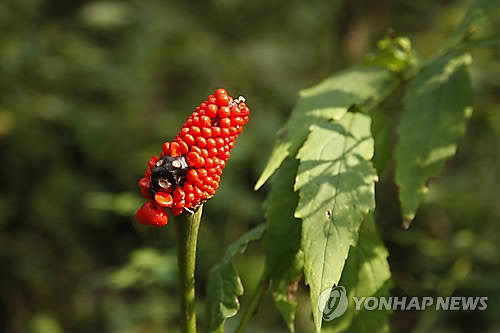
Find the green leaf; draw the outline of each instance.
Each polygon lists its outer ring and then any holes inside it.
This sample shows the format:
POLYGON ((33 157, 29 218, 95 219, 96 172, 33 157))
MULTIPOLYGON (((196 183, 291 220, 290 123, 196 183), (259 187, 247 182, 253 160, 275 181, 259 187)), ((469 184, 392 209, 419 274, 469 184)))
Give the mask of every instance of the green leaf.
POLYGON ((298 202, 298 193, 294 192, 294 184, 299 162, 293 158, 288 158, 272 179, 272 187, 265 204, 266 217, 268 222, 268 227, 263 239, 263 244, 267 254, 266 267, 271 283, 272 295, 275 303, 290 331, 294 331, 294 323, 296 306, 295 293, 298 279, 303 273, 303 256, 300 250, 301 228, 301 221, 293 216, 298 202))
POLYGON ((262 224, 253 229, 245 234, 227 249, 221 261, 212 268, 209 273, 207 285, 207 313, 208 327, 210 332, 223 332, 223 326, 226 319, 235 315, 239 309, 239 303, 238 296, 242 295, 244 291, 240 278, 232 261, 233 256, 244 251, 250 241, 254 241, 261 238, 266 228, 266 224, 262 224))
POLYGON ((445 43, 442 49, 447 49, 454 46, 458 44, 465 39, 470 35, 476 30, 478 25, 482 23, 490 17, 498 13, 499 7, 498 1, 486 0, 476 0, 470 8, 466 11, 463 19, 461 23, 454 32, 451 36, 445 43))
POLYGON ((377 46, 378 50, 376 53, 368 55, 362 64, 376 66, 383 66, 394 72, 403 72, 410 65, 414 65, 416 62, 416 58, 412 55, 411 44, 410 40, 405 37, 396 37, 394 38, 388 38, 378 41, 377 46))
POLYGON ((391 311, 384 308, 380 309, 376 309, 368 311, 362 306, 356 310, 356 304, 352 298, 356 296, 359 301, 363 297, 388 297, 391 286, 391 277, 390 268, 387 259, 388 253, 384 245, 376 233, 373 213, 369 213, 362 224, 357 245, 351 248, 342 275, 339 285, 346 289, 348 301, 348 306, 346 312, 325 325, 324 331, 329 333, 344 332, 387 332, 389 329, 388 317, 391 311))
POLYGON ((286 125, 278 134, 278 138, 267 164, 255 186, 255 190, 259 189, 269 178, 288 156, 295 156, 307 136, 310 125, 322 120, 340 120, 352 104, 363 104, 381 92, 390 79, 390 74, 388 70, 381 67, 371 67, 365 66, 339 72, 315 86, 300 92, 297 102, 286 125))
POLYGON ((302 219, 302 238, 301 245, 304 252, 304 270, 306 282, 310 287, 310 296, 316 329, 320 331, 322 318, 316 305, 320 293, 339 281, 350 246, 356 244, 359 227, 367 212, 375 207, 374 192, 374 183, 378 177, 370 161, 373 156, 374 144, 370 131, 370 117, 364 114, 350 112, 338 122, 312 125, 310 134, 297 155, 300 161, 295 187, 299 192, 300 197, 295 216, 302 219))
POLYGON ((471 39, 463 42, 458 45, 457 48, 462 50, 466 49, 483 48, 497 48, 500 44, 500 35, 498 34, 494 34, 494 35, 482 38, 475 39, 471 39))
POLYGON ((372 122, 371 125, 371 131, 374 138, 375 144, 374 152, 373 163, 380 176, 385 167, 387 163, 392 157, 392 133, 391 129, 392 125, 392 121, 390 117, 380 110, 372 110, 370 114, 372 122))
POLYGON ((426 182, 431 177, 437 175, 446 160, 452 157, 455 153, 457 140, 464 135, 467 120, 472 112, 472 93, 471 84, 467 68, 471 61, 470 55, 455 56, 450 55, 436 60, 423 69, 408 88, 404 101, 404 111, 400 119, 399 134, 399 142, 396 148, 396 181, 399 186, 400 198, 404 218, 409 222, 413 219, 418 206, 424 198, 427 192, 426 182))

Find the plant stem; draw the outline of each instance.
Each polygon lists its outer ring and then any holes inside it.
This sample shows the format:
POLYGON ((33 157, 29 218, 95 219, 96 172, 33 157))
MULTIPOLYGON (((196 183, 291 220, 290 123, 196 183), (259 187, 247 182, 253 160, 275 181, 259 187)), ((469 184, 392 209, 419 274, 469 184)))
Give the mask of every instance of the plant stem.
POLYGON ((196 333, 195 293, 195 276, 196 252, 198 232, 201 220, 203 206, 200 206, 194 214, 190 215, 183 213, 177 217, 175 223, 177 238, 177 253, 179 277, 180 307, 181 311, 180 315, 181 321, 181 331, 187 333, 196 333))
POLYGON ((256 290, 253 295, 248 306, 243 314, 242 318, 235 333, 241 333, 245 332, 247 328, 250 321, 255 313, 258 306, 268 286, 268 277, 265 273, 259 282, 256 290))

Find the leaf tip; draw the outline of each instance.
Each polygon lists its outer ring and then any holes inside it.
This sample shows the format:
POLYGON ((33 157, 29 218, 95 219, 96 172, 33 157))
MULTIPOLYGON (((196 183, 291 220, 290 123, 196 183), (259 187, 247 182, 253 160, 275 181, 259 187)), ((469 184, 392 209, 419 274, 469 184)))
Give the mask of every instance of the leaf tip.
POLYGON ((401 226, 404 230, 408 230, 413 220, 414 216, 415 215, 410 215, 410 216, 403 218, 403 220, 401 224, 401 226))

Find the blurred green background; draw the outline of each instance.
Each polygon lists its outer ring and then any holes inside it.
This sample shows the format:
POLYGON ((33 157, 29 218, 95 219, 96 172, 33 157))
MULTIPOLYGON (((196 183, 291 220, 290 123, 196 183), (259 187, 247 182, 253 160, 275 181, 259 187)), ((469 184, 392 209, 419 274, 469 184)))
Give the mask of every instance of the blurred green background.
MULTIPOLYGON (((225 0, 202 1, 132 0, 125 1, 47 0, 1 0, 0 5, 0 309, 0 331, 70 332, 154 332, 178 330, 174 231, 171 224, 158 230, 136 224, 133 215, 142 202, 137 184, 150 157, 160 152, 163 141, 171 140, 192 110, 217 88, 225 87, 233 96, 243 94, 252 110, 251 120, 239 140, 226 169, 217 196, 206 205, 200 234, 197 276, 201 323, 207 271, 222 255, 225 247, 248 229, 265 221, 261 206, 268 188, 253 193, 252 187, 267 160, 278 129, 284 124, 299 90, 315 84, 333 72, 361 61, 388 29, 411 38, 415 50, 423 57, 433 55, 460 20, 469 3, 451 0, 431 0, 247 1, 225 0)), ((500 209, 500 173, 499 52, 495 48, 473 51, 472 77, 475 93, 475 110, 465 137, 459 143, 457 155, 430 185, 431 192, 408 232, 401 228, 396 189, 391 179, 392 168, 387 168, 377 186, 378 228, 389 249, 395 296, 489 296, 487 311, 417 311, 395 312, 391 320, 393 331, 439 332, 499 331, 500 306, 499 233, 500 209)), ((241 298, 244 307, 263 269, 264 255, 259 245, 252 245, 246 254, 235 259, 247 293, 241 298)), ((268 294, 249 331, 282 331, 286 329, 268 294)), ((300 286, 297 331, 313 331, 305 285, 300 286)), ((498 17, 482 30, 497 31, 498 17)), ((232 329, 239 318, 232 318, 226 326, 232 329)))

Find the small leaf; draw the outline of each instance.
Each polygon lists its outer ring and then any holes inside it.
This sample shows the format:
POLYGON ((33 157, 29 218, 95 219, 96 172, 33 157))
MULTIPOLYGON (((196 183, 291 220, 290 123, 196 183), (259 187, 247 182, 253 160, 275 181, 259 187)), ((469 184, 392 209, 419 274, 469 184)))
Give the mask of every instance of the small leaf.
POLYGON ((416 58, 412 55, 411 44, 410 40, 405 37, 396 37, 394 38, 387 38, 380 40, 377 44, 378 49, 376 53, 368 55, 362 64, 376 66, 383 66, 394 72, 403 72, 410 65, 414 65, 416 62, 416 58))
POLYGON ((260 188, 288 156, 295 156, 308 134, 309 127, 314 123, 327 119, 338 120, 343 117, 351 105, 365 103, 371 98, 378 95, 383 89, 391 78, 389 71, 381 67, 371 67, 365 66, 339 72, 315 86, 300 92, 297 102, 286 125, 278 134, 278 139, 272 151, 270 159, 255 186, 255 190, 260 188))
POLYGON ((290 331, 294 331, 294 324, 296 305, 296 301, 291 295, 291 290, 303 271, 303 256, 300 250, 301 228, 301 221, 293 216, 298 202, 298 193, 294 192, 294 182, 298 167, 298 161, 293 158, 288 158, 272 179, 272 187, 265 204, 266 217, 268 222, 268 227, 263 239, 263 244, 267 254, 266 267, 271 283, 272 295, 275 303, 290 331))
POLYGON ((356 244, 359 227, 368 211, 375 207, 374 190, 374 183, 377 178, 376 172, 372 166, 370 161, 373 156, 374 144, 370 131, 370 119, 367 115, 359 113, 349 113, 337 122, 311 126, 311 131, 305 143, 298 153, 300 163, 295 186, 301 196, 294 216, 302 218, 302 249, 304 253, 304 270, 306 282, 310 287, 310 296, 316 330, 320 331, 322 318, 317 305, 317 301, 320 293, 339 281, 350 246, 356 244))
POLYGON ((207 313, 208 327, 210 332, 223 332, 223 326, 226 319, 235 315, 239 309, 239 303, 238 296, 242 295, 244 291, 240 278, 232 261, 234 255, 244 252, 249 242, 257 240, 261 238, 266 228, 266 224, 262 224, 253 229, 245 234, 227 249, 221 261, 212 268, 209 273, 207 285, 207 313))
POLYGON ((436 60, 423 69, 408 88, 404 101, 404 111, 401 117, 399 129, 399 142, 396 148, 396 181, 399 186, 403 217, 408 221, 413 220, 417 208, 424 198, 428 190, 426 184, 429 178, 438 174, 445 161, 455 154, 457 140, 464 135, 467 120, 472 112, 472 93, 471 84, 467 69, 471 59, 469 55, 454 56, 450 55, 436 60))
POLYGON ((472 5, 465 13, 463 20, 451 36, 445 43, 442 49, 444 50, 457 45, 476 30, 478 25, 479 25, 493 15, 498 14, 499 6, 497 1, 487 0, 476 0, 472 5))
POLYGON ((353 297, 357 297, 358 300, 364 297, 375 297, 380 299, 380 297, 388 297, 391 286, 391 275, 389 265, 387 259, 388 253, 384 245, 378 236, 376 231, 372 213, 367 215, 360 229, 359 238, 358 242, 356 246, 351 247, 339 285, 344 287, 347 291, 348 307, 345 313, 339 317, 334 319, 325 325, 324 331, 329 333, 340 332, 387 332, 389 329, 388 317, 391 311, 384 308, 367 311, 362 305, 357 311, 353 297))

